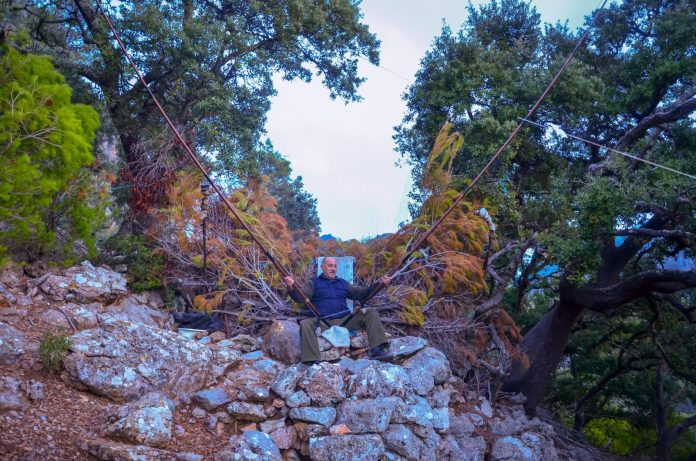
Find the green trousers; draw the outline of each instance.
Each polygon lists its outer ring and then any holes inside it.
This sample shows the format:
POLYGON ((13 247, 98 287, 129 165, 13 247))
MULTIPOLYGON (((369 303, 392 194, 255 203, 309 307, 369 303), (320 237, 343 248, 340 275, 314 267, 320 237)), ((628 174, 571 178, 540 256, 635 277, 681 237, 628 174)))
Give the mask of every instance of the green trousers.
MULTIPOLYGON (((367 330, 369 346, 371 348, 388 342, 384 328, 377 312, 373 310, 365 310, 357 314, 344 326, 350 330, 367 330)), ((308 318, 300 322, 301 338, 301 362, 320 361, 320 351, 318 339, 315 333, 316 328, 319 324, 319 320, 315 318, 308 318)), ((333 325, 340 325, 346 317, 326 320, 333 325)), ((322 322, 322 331, 327 328, 322 322)))

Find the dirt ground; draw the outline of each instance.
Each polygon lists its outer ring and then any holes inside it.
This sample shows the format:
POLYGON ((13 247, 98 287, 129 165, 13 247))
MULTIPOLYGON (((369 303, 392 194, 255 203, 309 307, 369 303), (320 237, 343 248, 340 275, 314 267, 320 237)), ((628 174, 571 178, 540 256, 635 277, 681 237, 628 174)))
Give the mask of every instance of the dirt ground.
MULTIPOLYGON (((43 383, 44 399, 32 403, 23 413, 11 412, 0 415, 0 460, 95 460, 96 458, 79 449, 78 444, 80 440, 104 435, 109 415, 116 411, 119 404, 87 391, 79 391, 65 384, 58 375, 43 370, 37 349, 46 330, 55 332, 56 328, 43 322, 40 315, 49 308, 63 304, 41 301, 23 308, 16 308, 0 305, 0 320, 23 332, 28 342, 35 345, 35 349, 25 353, 18 362, 11 366, 0 366, 0 376, 12 376, 25 380, 34 380, 43 383), (26 315, 16 309, 26 309, 26 315)), ((195 420, 191 415, 193 406, 174 401, 177 405, 174 424, 184 427, 183 435, 175 435, 168 445, 162 448, 176 452, 183 451, 198 453, 209 459, 226 444, 230 436, 236 432, 232 425, 219 424, 214 432, 205 427, 203 420, 195 420)))

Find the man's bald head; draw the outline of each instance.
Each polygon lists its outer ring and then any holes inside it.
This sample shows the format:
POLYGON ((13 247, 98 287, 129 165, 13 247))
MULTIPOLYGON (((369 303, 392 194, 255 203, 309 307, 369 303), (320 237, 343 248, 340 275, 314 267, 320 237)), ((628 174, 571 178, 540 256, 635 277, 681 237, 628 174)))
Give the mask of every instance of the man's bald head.
POLYGON ((336 278, 337 268, 337 263, 336 258, 332 257, 325 257, 322 261, 321 266, 320 266, 325 277, 332 279, 336 278))

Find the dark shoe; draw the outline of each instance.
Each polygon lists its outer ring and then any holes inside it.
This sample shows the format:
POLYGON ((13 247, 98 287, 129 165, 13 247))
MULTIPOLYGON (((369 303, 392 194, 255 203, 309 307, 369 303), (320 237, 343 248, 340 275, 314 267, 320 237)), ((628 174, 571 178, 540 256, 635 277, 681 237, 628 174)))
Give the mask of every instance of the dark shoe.
POLYGON ((302 364, 303 364, 309 367, 310 367, 319 363, 319 361, 316 361, 312 360, 314 361, 310 361, 302 362, 302 364))
POLYGON ((393 358, 389 352, 389 347, 387 343, 381 345, 374 347, 370 349, 370 358, 378 360, 387 360, 393 358))

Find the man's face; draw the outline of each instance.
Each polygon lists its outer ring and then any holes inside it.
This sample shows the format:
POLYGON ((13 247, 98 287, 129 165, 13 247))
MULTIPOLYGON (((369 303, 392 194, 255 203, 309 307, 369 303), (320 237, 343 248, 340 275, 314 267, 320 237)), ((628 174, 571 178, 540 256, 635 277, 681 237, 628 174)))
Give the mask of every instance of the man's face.
POLYGON ((337 267, 337 263, 335 258, 327 257, 323 259, 321 266, 323 273, 327 278, 332 279, 336 278, 337 267))

